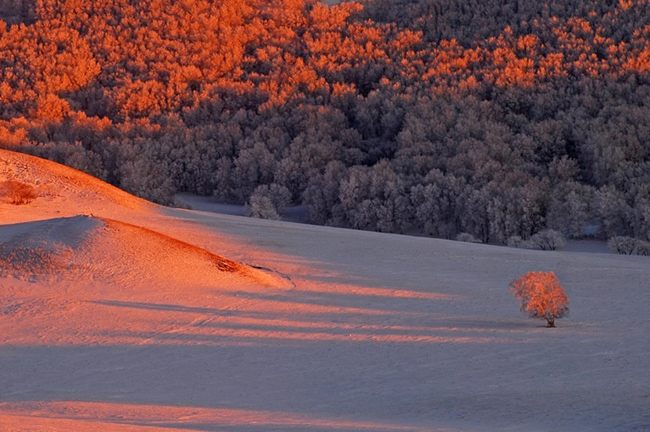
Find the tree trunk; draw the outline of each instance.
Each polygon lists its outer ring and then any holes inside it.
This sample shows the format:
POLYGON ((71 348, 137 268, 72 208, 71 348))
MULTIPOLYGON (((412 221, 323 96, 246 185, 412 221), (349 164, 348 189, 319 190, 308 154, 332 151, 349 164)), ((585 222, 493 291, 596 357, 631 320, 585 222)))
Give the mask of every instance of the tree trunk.
POLYGON ((554 328, 555 326, 554 322, 554 318, 548 319, 547 317, 547 328, 554 328))

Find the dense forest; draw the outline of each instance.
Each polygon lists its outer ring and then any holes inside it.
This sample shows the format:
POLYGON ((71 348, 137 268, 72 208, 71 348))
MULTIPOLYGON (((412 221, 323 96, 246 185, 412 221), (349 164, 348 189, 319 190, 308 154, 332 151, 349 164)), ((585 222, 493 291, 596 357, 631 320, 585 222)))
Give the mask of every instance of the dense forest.
POLYGON ((262 215, 274 215, 279 206, 306 204, 315 223, 387 232, 420 232, 448 239, 465 232, 481 240, 506 243, 513 238, 526 239, 549 227, 569 237, 602 237, 629 236, 650 241, 650 1, 644 0, 370 0, 327 6, 316 0, 0 0, 0 146, 45 157, 91 173, 137 195, 166 204, 177 190, 210 195, 223 202, 248 203, 262 215))

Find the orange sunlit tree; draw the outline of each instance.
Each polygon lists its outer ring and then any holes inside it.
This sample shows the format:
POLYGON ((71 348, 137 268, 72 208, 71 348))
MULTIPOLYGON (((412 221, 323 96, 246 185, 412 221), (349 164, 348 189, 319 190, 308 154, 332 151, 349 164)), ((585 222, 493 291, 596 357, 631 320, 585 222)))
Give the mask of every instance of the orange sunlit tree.
POLYGON ((545 319, 547 323, 547 327, 555 327, 555 319, 568 315, 569 309, 568 307, 569 301, 564 289, 553 272, 529 272, 520 278, 510 283, 510 290, 520 302, 521 311, 533 318, 541 318, 545 319))

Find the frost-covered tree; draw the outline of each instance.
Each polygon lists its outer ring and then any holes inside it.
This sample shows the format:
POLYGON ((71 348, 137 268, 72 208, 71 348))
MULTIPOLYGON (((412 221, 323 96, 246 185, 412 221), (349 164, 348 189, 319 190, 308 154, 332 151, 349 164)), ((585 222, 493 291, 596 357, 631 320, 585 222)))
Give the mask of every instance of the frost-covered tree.
POLYGON ((631 234, 631 229, 632 209, 627 201, 624 193, 612 186, 606 186, 597 191, 595 199, 597 212, 598 212, 602 228, 607 237, 624 236, 631 234))
POLYGON ((650 242, 641 240, 637 240, 636 244, 635 251, 637 255, 645 256, 649 256, 650 254, 650 242))
POLYGON ((256 142, 251 148, 243 149, 235 160, 233 174, 235 182, 235 187, 236 195, 242 198, 249 197, 258 185, 270 183, 273 179, 276 162, 273 156, 263 143, 256 142))
POLYGON ((632 216, 632 227, 634 231, 634 237, 641 240, 645 240, 650 239, 650 177, 648 180, 644 181, 635 182, 633 189, 635 192, 633 197, 632 216))
POLYGON ((332 161, 327 165, 323 174, 316 175, 309 179, 309 184, 303 195, 303 202, 307 205, 309 210, 310 220, 318 224, 329 224, 338 226, 343 224, 344 217, 342 213, 340 197, 339 198, 340 190, 341 180, 346 177, 346 168, 344 164, 338 161, 332 161))
POLYGON ((403 181, 396 175, 388 161, 382 160, 371 168, 355 167, 348 172, 347 178, 343 179, 340 186, 339 198, 346 215, 348 225, 354 228, 387 232, 401 232, 405 229, 408 218, 409 203, 403 181))
POLYGON ((152 201, 167 205, 173 202, 172 196, 175 192, 175 188, 169 176, 168 162, 163 155, 165 149, 158 147, 158 143, 147 140, 126 140, 121 142, 119 174, 121 179, 119 186, 127 191, 152 201), (143 153, 148 155, 148 158, 138 157, 143 153))
POLYGON ((276 210, 281 211, 287 207, 291 204, 291 194, 289 190, 284 186, 273 183, 268 185, 261 185, 256 188, 253 192, 252 196, 263 196, 268 197, 271 201, 273 205, 276 210))
POLYGON ((594 191, 593 188, 572 181, 565 183, 559 183, 553 190, 549 196, 549 203, 546 218, 548 226, 553 229, 565 233, 568 237, 579 238, 584 237, 587 231, 587 226, 591 216, 590 208, 590 204, 593 200, 594 191))
POLYGON ((616 236, 609 239, 607 243, 609 249, 614 252, 625 255, 631 255, 634 253, 637 243, 635 239, 631 237, 625 236, 616 236))
POLYGON ((520 303, 521 311, 533 318, 545 319, 547 323, 547 327, 555 327, 555 319, 568 315, 569 309, 569 300, 564 289, 553 272, 529 272, 520 278, 510 283, 510 290, 520 303))
POLYGON ((465 192, 460 196, 458 205, 455 210, 462 230, 478 238, 481 242, 486 243, 489 241, 490 235, 489 227, 490 223, 488 211, 488 205, 491 193, 490 189, 486 187, 478 190, 468 186, 465 188, 465 192))
POLYGON ((412 220, 416 227, 423 230, 427 234, 445 238, 452 238, 455 233, 455 210, 457 198, 464 186, 464 181, 451 175, 444 175, 439 169, 432 169, 424 180, 425 184, 417 184, 410 189, 410 199, 413 210, 412 220))
POLYGON ((546 229, 539 232, 534 235, 530 239, 530 244, 538 247, 543 250, 555 250, 563 247, 566 243, 564 238, 562 234, 558 231, 550 229, 546 229))
POLYGON ((253 194, 250 199, 247 208, 248 206, 249 211, 248 212, 249 216, 256 218, 265 219, 279 220, 280 216, 275 207, 272 201, 269 197, 259 194, 253 194))

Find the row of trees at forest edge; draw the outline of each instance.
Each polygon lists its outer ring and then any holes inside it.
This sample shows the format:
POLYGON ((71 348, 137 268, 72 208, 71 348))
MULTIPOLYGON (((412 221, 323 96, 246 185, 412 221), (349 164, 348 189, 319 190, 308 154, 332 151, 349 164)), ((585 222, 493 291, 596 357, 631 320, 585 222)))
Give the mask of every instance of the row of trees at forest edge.
POLYGON ((28 0, 0 2, 0 146, 44 156, 91 173, 133 193, 166 204, 177 190, 215 196, 217 200, 255 205, 264 217, 275 217, 279 206, 304 203, 315 223, 389 232, 420 232, 451 239, 464 232, 484 242, 526 240, 548 228, 570 236, 629 237, 650 241, 650 3, 644 0, 482 0, 368 0, 329 7, 315 0, 28 0))

